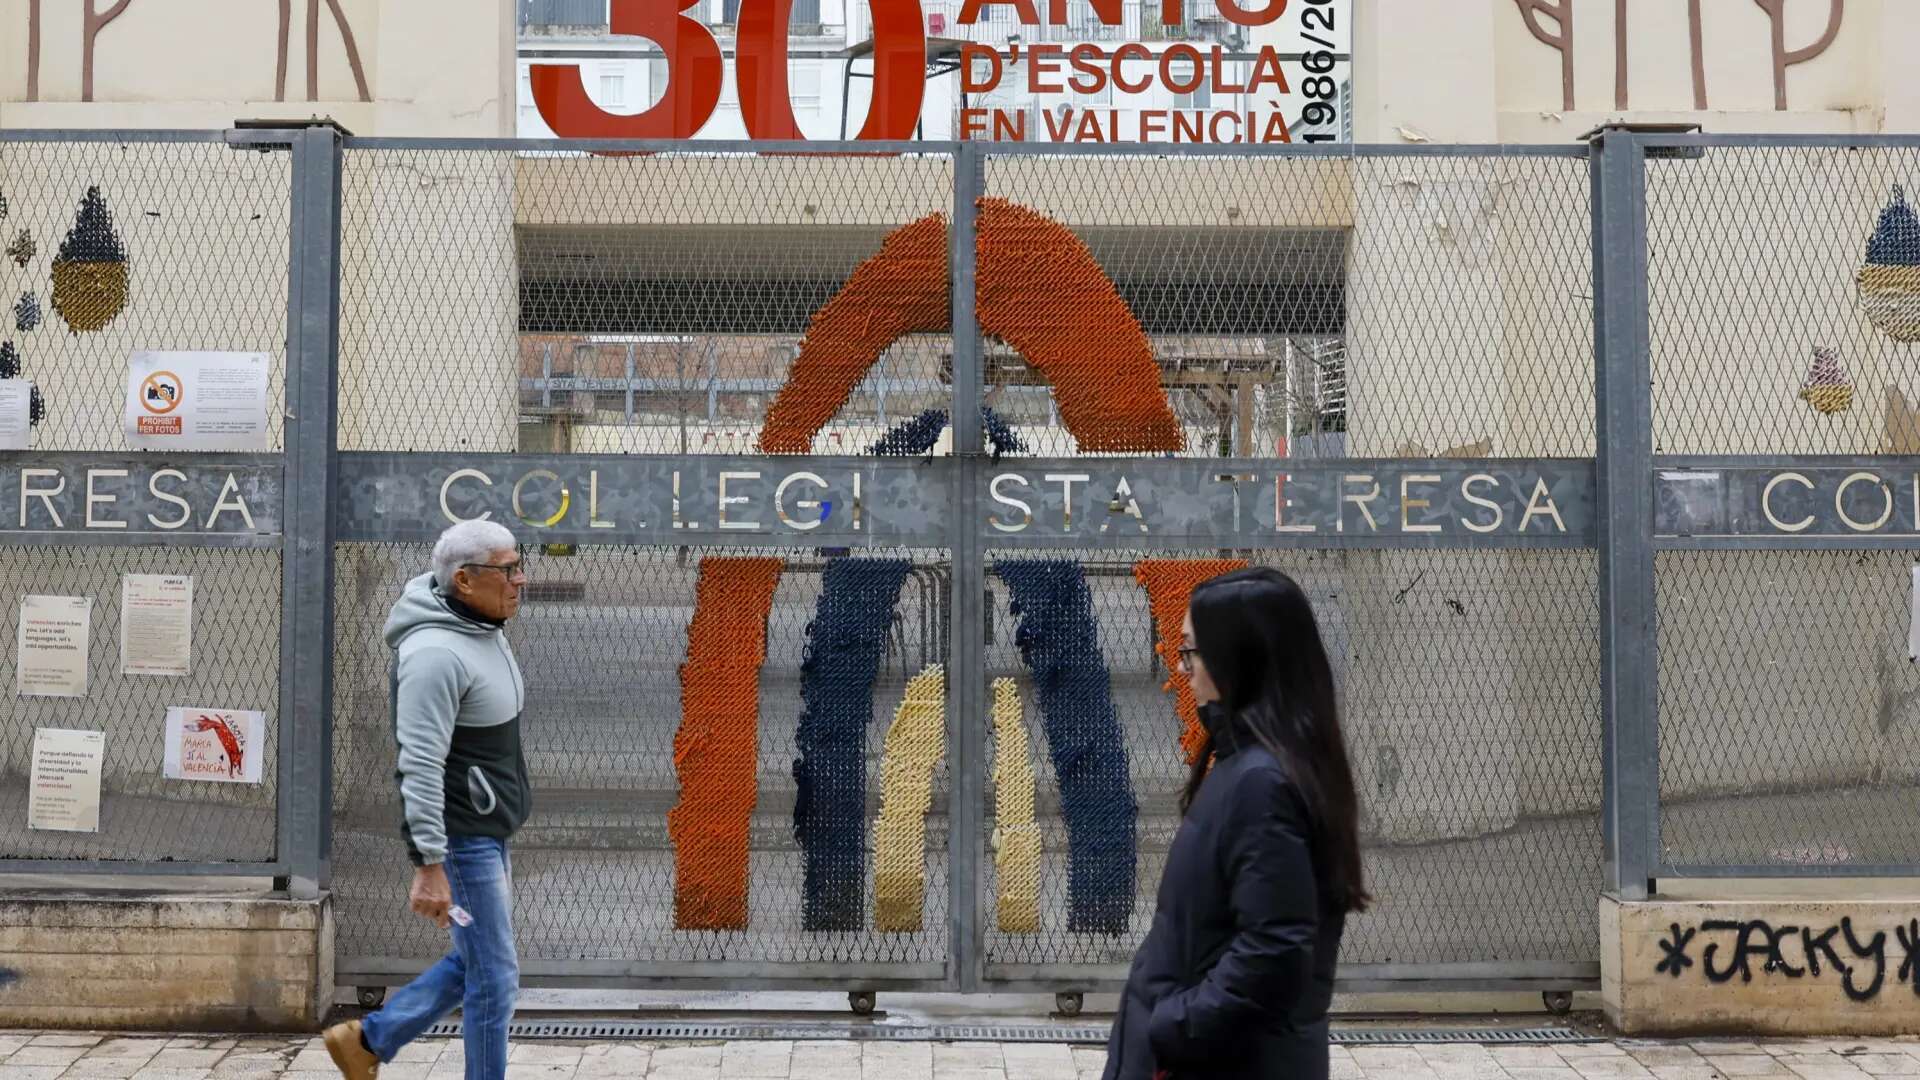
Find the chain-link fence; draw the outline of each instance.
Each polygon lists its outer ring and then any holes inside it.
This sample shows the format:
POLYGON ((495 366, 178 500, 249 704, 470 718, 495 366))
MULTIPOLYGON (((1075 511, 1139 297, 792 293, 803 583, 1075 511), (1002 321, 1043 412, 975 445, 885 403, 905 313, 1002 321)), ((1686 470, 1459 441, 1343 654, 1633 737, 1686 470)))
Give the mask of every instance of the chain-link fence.
MULTIPOLYGON (((1444 553, 1417 555, 1298 551, 1230 552, 1250 564, 1271 566, 1298 580, 1314 604, 1334 668, 1350 750, 1361 789, 1366 867, 1378 906, 1350 926, 1343 957, 1350 965, 1439 965, 1495 961, 1577 964, 1597 955, 1592 903, 1600 888, 1599 731, 1593 561, 1587 553, 1444 553)), ((1044 716, 1016 641, 1020 620, 1002 586, 990 590, 989 677, 1014 679, 1028 720, 1044 840, 1037 928, 987 937, 988 974, 1013 979, 1125 964, 1151 924, 1155 888, 1178 820, 1177 799, 1189 773, 1149 602, 1135 567, 1181 560, 1218 560, 1223 552, 1102 550, 1047 553, 1074 561, 1085 576, 1137 812, 1138 878, 1120 934, 1075 933, 1069 894, 1072 821, 1051 756, 1061 738, 1091 734, 1044 716)), ((1019 552, 995 551, 994 560, 1025 560, 1019 552)), ((994 877, 988 899, 1006 886, 994 877)))
POLYGON ((268 416, 279 416, 285 401, 292 166, 289 154, 230 144, 220 133, 138 135, 0 133, 0 379, 27 389, 26 432, 1 452, 9 546, 0 549, 0 676, 8 702, 0 732, 0 867, 132 870, 274 868, 277 862, 283 565, 277 550, 278 491, 252 480, 281 447, 281 425, 267 423, 261 452, 169 471, 130 453, 123 429, 130 354, 143 350, 265 354, 268 416), (169 708, 261 712, 260 743, 234 748, 264 762, 258 784, 215 784, 166 778, 164 735, 169 708), (37 732, 99 732, 99 797, 73 814, 49 814, 38 824, 93 825, 86 832, 31 826, 29 805, 37 732), (161 671, 140 662, 137 637, 151 632, 125 590, 185 578, 193 633, 161 671), (82 613, 50 639, 25 621, 51 598, 82 613))
MULTIPOLYGON (((1860 458, 1920 453, 1912 367, 1920 236, 1903 194, 1920 181, 1920 145, 1827 143, 1784 146, 1757 141, 1654 151, 1646 171, 1653 440, 1669 475, 1693 472, 1687 459, 1739 455, 1770 464, 1757 506, 1764 531, 1792 535, 1809 504, 1842 518, 1827 532, 1883 548, 1911 542, 1914 510, 1903 505, 1879 529, 1858 529, 1913 498, 1906 465, 1882 474, 1860 458), (1839 488, 1864 465, 1873 478, 1839 488)), ((1920 680, 1906 652, 1912 558, 1892 551, 1774 550, 1663 551, 1655 564, 1659 629, 1659 857, 1662 865, 1721 874, 1751 868, 1858 873, 1920 864, 1920 809, 1906 795, 1920 769, 1916 725, 1920 680)))
MULTIPOLYGON (((7 201, 0 223, 0 338, 11 350, 12 362, 0 357, 0 377, 31 380, 44 406, 31 445, 42 451, 118 451, 124 449, 122 417, 129 354, 137 350, 256 351, 272 358, 268 386, 270 415, 284 399, 290 199, 290 155, 236 150, 215 137, 190 141, 8 141, 0 162, 0 193, 7 201)), ((269 424, 268 449, 279 450, 280 429, 269 424)))
MULTIPOLYGON (((618 158, 374 145, 345 153, 342 449, 466 454, 475 451, 586 457, 752 455, 771 449, 871 458, 893 431, 947 405, 946 258, 937 252, 913 323, 885 342, 874 365, 842 381, 845 356, 832 356, 777 447, 763 445, 768 414, 822 309, 895 230, 923 221, 943 246, 952 186, 949 156, 817 159, 681 154, 618 158)), ((528 603, 508 634, 527 679, 526 744, 540 811, 515 844, 516 928, 530 974, 625 968, 751 981, 764 974, 940 982, 949 970, 946 759, 929 774, 919 915, 884 931, 875 926, 877 854, 866 850, 888 786, 881 762, 911 680, 946 662, 950 560, 940 549, 861 547, 859 561, 903 570, 893 602, 867 610, 878 662, 857 685, 861 722, 848 743, 819 744, 835 696, 855 688, 816 677, 834 649, 833 548, 740 549, 694 543, 674 546, 530 545, 528 603), (765 659, 727 655, 756 695, 693 706, 726 688, 701 685, 697 641, 725 639, 728 607, 753 601, 718 588, 725 564, 774 559, 778 581, 760 613, 765 659), (732 882, 724 916, 698 907, 694 883, 732 882), (722 784, 746 792, 737 815, 704 801, 720 769, 722 784), (822 825, 802 837, 801 801, 812 798, 822 825), (850 918, 822 901, 851 884, 850 918), (741 757, 706 756, 735 737, 752 749, 741 757), (828 795, 802 789, 817 764, 828 795)), ((429 959, 442 947, 429 927, 409 927, 388 917, 406 889, 386 696, 390 655, 379 630, 404 581, 426 570, 427 546, 349 543, 336 548, 336 693, 358 704, 335 730, 335 837, 342 965, 364 978, 429 959)), ((715 528, 689 511, 676 526, 715 528)), ((944 726, 944 689, 932 699, 944 726)))
POLYGON ((1140 148, 871 144, 796 155, 755 145, 531 144, 352 139, 318 130, 116 140, 0 137, 6 373, 39 392, 29 450, 0 450, 8 681, 17 677, 23 596, 91 596, 84 699, 17 694, 0 741, 0 857, 20 869, 252 870, 335 894, 342 980, 401 982, 441 949, 431 929, 402 920, 406 873, 394 763, 385 616, 448 522, 490 515, 521 539, 531 578, 507 637, 528 680, 525 730, 537 812, 515 845, 516 921, 530 981, 979 989, 1111 986, 1149 925, 1195 722, 1168 652, 1192 584, 1228 565, 1276 566, 1307 589, 1336 669, 1376 909, 1351 923, 1342 957, 1349 986, 1576 986, 1598 979, 1595 895, 1678 874, 1911 872, 1914 676, 1903 655, 1920 427, 1900 364, 1920 334, 1920 227, 1896 188, 1920 162, 1912 140, 1722 140, 1610 133, 1578 148, 1140 148), (267 353, 271 441, 256 455, 131 454, 121 435, 126 355, 139 348, 267 353), (257 786, 166 779, 164 715, 171 705, 262 711, 268 768, 257 786), (94 834, 26 828, 36 729, 105 731, 101 823, 94 834), (194 579, 192 671, 176 678, 121 674, 123 574, 194 579))
MULTIPOLYGON (((1589 181, 1584 157, 1157 157, 1015 153, 987 158, 981 248, 981 329, 1002 338, 986 349, 983 395, 1037 455, 1074 456, 1124 450, 1234 459, 1270 485, 1279 462, 1332 464, 1381 458, 1591 457, 1594 443, 1589 181), (1135 353, 1175 415, 1174 432, 1138 425, 1090 452, 1069 417, 1072 366, 1085 362, 1115 380, 1135 353), (1036 244, 1087 259, 1090 283, 1112 282, 1112 310, 1065 286, 1061 257, 1033 258, 1036 244), (1039 325, 1069 325, 1106 340, 1101 355, 1048 355, 1039 325)), ((1322 550, 1311 533, 1248 540, 1229 549, 1136 551, 1130 520, 1104 548, 1047 553, 1083 568, 1137 806, 1138 883, 1122 933, 1074 932, 1072 820, 1046 753, 1037 748, 1043 841, 1038 929, 987 937, 987 976, 1012 980, 1114 971, 1144 936, 1188 767, 1139 565, 1225 558, 1282 568, 1309 591, 1334 661, 1363 808, 1368 867, 1381 903, 1349 931, 1343 956, 1351 973, 1499 961, 1516 970, 1572 972, 1598 955, 1592 904, 1600 885, 1600 730, 1594 562, 1586 553, 1322 550)), ((988 677, 1012 676, 1024 692, 1036 748, 1054 745, 1054 721, 1042 717, 1015 641, 1018 618, 995 607, 988 677)), ((1089 489, 1090 515, 1105 517, 1104 493, 1089 489)))
MULTIPOLYGON (((0 857, 15 859, 272 863, 275 855, 276 769, 266 767, 259 784, 187 784, 164 778, 164 724, 170 707, 259 711, 271 718, 278 715, 280 560, 274 551, 144 546, 71 550, 52 548, 10 549, 0 567, 0 585, 9 599, 0 626, 10 647, 20 641, 21 598, 46 595, 89 597, 85 695, 76 697, 16 696, 17 661, 5 670, 12 718, 0 737, 0 857), (29 777, 35 732, 40 729, 101 731, 105 736, 98 828, 91 833, 29 829, 29 777), (197 644, 188 674, 176 677, 126 673, 122 658, 123 578, 129 574, 191 577, 197 644)), ((279 760, 277 723, 263 726, 264 746, 249 748, 269 764, 279 760)))
MULTIPOLYGON (((1586 162, 1578 156, 1473 157, 1069 156, 1022 153, 987 160, 987 198, 1033 211, 1063 231, 1045 239, 1088 257, 1144 339, 1179 423, 1182 454, 1205 457, 1590 457, 1593 451, 1590 211, 1586 162)), ((1077 441, 1060 423, 1055 387, 1033 359, 996 341, 985 361, 987 395, 1040 455, 1073 454, 1077 441)), ((981 321, 995 335, 995 317, 1016 318, 1022 288, 1030 290, 1042 321, 1100 329, 1101 337, 1134 329, 1100 322, 1107 314, 1048 284, 1054 264, 1031 260, 1025 281, 1015 271, 981 321)), ((993 275, 998 251, 1026 254, 994 233, 1030 224, 988 217, 982 227, 982 274, 993 275)))

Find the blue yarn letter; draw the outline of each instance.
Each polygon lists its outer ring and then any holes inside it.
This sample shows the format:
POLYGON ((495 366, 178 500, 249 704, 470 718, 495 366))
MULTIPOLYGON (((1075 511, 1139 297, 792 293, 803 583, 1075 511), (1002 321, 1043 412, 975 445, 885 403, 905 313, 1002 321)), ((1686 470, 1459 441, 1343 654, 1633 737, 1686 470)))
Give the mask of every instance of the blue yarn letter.
POLYGON ((856 931, 862 928, 865 877, 866 735, 872 712, 873 688, 897 598, 911 565, 905 560, 837 558, 827 564, 802 666, 803 710, 796 737, 794 833, 805 855, 803 923, 808 931, 856 931))
POLYGON ((1012 610, 1019 618, 1015 641, 1032 673, 1062 804, 1069 842, 1069 928, 1070 932, 1121 934, 1127 931, 1135 897, 1137 811, 1121 731, 1110 691, 1110 676, 1100 652, 1091 598, 1081 565, 1066 560, 1001 560, 994 567, 1012 595, 1012 610))

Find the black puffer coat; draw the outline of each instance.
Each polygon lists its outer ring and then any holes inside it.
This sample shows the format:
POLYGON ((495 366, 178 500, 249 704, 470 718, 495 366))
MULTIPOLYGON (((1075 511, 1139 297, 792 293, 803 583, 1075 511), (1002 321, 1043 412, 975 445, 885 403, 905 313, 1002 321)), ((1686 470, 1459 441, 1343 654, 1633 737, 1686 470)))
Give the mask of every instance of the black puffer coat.
POLYGON ((1247 732, 1228 721, 1216 705, 1201 710, 1214 739, 1215 759, 1169 849, 1151 928, 1133 963, 1108 1044, 1105 1080, 1151 1080, 1160 1069, 1175 1078, 1258 1078, 1262 1080, 1327 1080, 1329 1066, 1327 1018, 1345 912, 1318 887, 1306 808, 1282 764, 1247 732))

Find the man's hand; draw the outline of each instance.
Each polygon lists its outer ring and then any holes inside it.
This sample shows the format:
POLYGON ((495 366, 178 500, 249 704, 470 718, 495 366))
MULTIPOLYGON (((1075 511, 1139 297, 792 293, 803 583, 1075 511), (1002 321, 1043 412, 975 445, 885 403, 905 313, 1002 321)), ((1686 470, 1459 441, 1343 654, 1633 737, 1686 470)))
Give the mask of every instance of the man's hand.
POLYGON ((451 889, 442 864, 417 867, 410 890, 409 899, 411 910, 418 915, 433 920, 440 929, 447 929, 450 924, 448 910, 452 904, 451 889))

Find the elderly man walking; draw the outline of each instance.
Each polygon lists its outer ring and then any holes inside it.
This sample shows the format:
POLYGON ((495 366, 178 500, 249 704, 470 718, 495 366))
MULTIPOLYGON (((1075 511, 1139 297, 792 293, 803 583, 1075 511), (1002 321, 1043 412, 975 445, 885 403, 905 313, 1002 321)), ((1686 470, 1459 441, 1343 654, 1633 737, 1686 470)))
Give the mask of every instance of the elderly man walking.
POLYGON ((384 638, 393 651, 392 706, 405 836, 414 871, 409 900, 412 911, 451 931, 453 951, 401 990, 376 1014, 328 1029, 324 1040, 332 1059, 349 1080, 373 1080, 380 1065, 457 1006, 462 1009, 467 1080, 497 1080, 505 1076, 509 1023, 518 989, 518 965, 511 925, 509 839, 527 818, 532 798, 519 727, 525 688, 502 627, 518 610, 526 575, 511 532, 493 521, 466 521, 445 530, 432 551, 432 572, 410 580, 387 620, 384 638))

